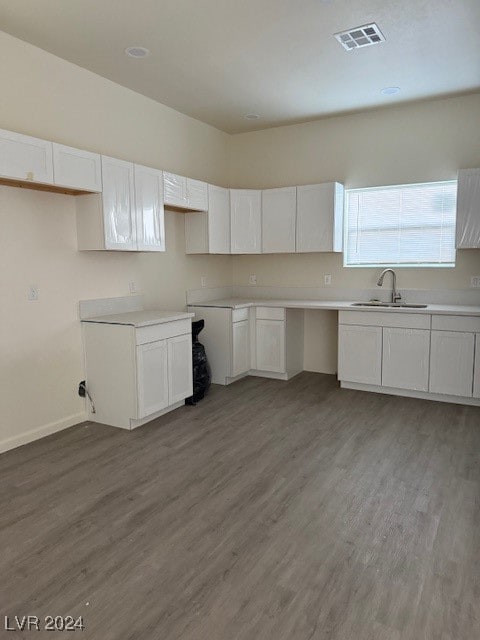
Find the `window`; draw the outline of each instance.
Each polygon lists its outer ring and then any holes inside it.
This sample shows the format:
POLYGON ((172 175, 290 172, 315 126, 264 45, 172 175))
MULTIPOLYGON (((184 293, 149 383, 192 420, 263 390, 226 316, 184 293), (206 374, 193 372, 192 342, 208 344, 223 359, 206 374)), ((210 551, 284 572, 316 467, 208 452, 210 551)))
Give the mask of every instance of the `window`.
POLYGON ((428 183, 346 190, 346 226, 344 256, 344 266, 455 266, 455 254, 456 181, 428 183))

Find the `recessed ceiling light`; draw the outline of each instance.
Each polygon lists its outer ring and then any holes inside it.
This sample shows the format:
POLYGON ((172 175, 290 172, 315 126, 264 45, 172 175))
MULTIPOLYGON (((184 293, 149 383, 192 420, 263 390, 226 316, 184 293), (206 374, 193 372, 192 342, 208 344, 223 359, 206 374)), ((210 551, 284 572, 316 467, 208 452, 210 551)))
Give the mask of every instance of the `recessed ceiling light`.
POLYGON ((138 46, 133 46, 125 49, 125 54, 130 57, 137 58, 142 58, 146 57, 150 55, 150 51, 147 48, 138 46))
POLYGON ((381 94, 384 95, 391 96, 389 95, 394 95, 399 93, 401 89, 398 87, 386 87, 382 89, 381 90, 381 94))
POLYGON ((244 114, 244 118, 248 120, 255 120, 260 118, 260 115, 255 113, 249 113, 245 115, 244 114))
POLYGON ((334 36, 341 45, 348 51, 373 45, 385 41, 385 38, 378 26, 374 22, 334 34, 334 36))

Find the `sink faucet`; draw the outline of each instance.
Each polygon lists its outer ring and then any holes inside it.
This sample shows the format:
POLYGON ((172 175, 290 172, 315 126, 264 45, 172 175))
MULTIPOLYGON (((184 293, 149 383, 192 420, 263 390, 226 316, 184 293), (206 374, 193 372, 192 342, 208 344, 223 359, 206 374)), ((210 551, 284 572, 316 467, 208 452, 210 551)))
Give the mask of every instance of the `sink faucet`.
POLYGON ((386 273, 392 273, 392 286, 391 303, 395 303, 401 300, 401 294, 397 291, 396 286, 396 275, 393 269, 387 267, 381 274, 377 282, 377 286, 382 286, 384 278, 386 273))

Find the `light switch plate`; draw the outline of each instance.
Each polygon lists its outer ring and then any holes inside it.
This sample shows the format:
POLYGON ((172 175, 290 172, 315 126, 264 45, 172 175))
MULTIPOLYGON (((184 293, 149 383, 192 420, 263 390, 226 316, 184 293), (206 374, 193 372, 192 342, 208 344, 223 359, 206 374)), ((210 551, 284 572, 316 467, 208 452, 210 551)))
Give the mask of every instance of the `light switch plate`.
POLYGON ((255 274, 251 274, 249 277, 249 285, 256 285, 257 283, 257 278, 255 274))
POLYGON ((471 276, 471 282, 470 286, 474 288, 480 288, 480 276, 471 276))
POLYGON ((27 291, 27 297, 28 301, 38 301, 39 295, 38 286, 34 284, 30 285, 27 291))

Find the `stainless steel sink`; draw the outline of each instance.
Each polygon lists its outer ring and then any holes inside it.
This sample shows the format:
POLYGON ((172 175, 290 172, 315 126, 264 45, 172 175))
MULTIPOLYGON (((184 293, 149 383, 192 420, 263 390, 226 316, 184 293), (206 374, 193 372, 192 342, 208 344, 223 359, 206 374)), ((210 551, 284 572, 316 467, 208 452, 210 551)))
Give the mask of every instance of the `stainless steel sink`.
POLYGON ((399 303, 377 302, 358 302, 353 304, 350 306, 368 307, 391 308, 410 308, 414 309, 419 308, 427 308, 428 305, 424 304, 415 304, 399 303))

